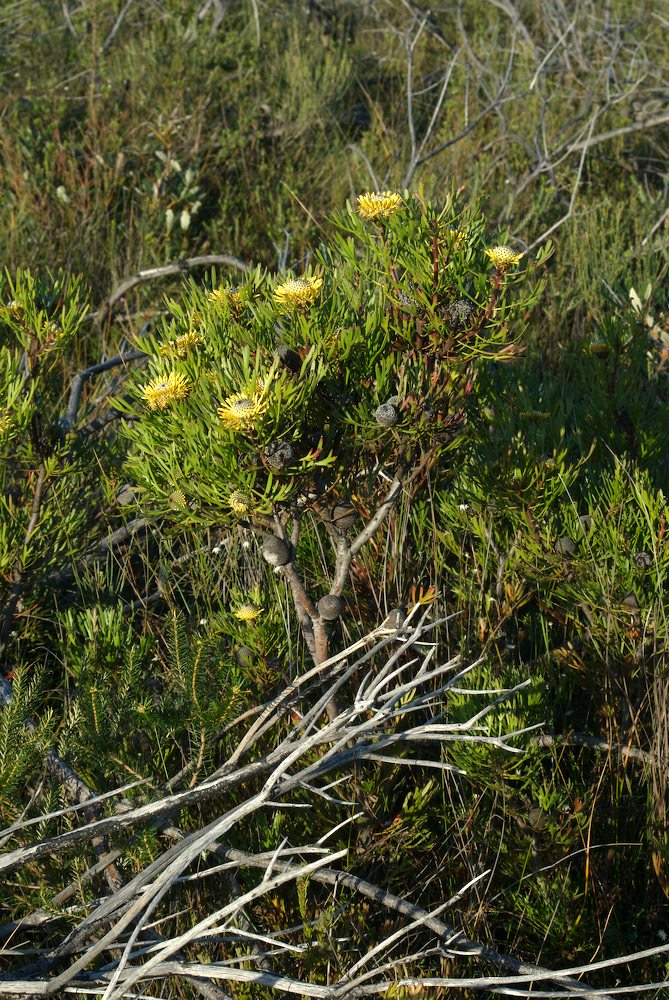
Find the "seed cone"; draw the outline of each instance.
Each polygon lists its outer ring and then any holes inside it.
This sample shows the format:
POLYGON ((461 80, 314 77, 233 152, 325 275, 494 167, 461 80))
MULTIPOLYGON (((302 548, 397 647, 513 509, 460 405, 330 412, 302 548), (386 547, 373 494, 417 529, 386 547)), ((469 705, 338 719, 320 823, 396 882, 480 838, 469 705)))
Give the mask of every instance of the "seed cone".
POLYGON ((396 406, 389 402, 382 404, 375 411, 374 416, 377 423, 384 427, 391 427, 397 423, 399 416, 396 406))
POLYGON ((263 542, 262 549, 262 555, 268 563, 274 566, 282 566, 288 564, 291 560, 291 555, 290 546, 283 540, 273 535, 268 535, 263 542))
POLYGON ((342 530, 346 530, 354 526, 358 518, 358 514, 354 507, 348 503, 343 503, 335 506, 332 512, 332 520, 336 528, 342 530))
POLYGON ((296 351, 284 344, 279 344, 275 350, 276 355, 284 366, 290 370, 294 375, 300 372, 302 363, 299 355, 296 351))
POLYGON ((294 459, 294 448, 289 442, 277 440, 270 443, 267 447, 264 454, 265 460, 270 467, 277 470, 281 470, 287 467, 294 459))
POLYGON ((335 595, 329 594, 320 599, 317 606, 317 609, 320 615, 324 620, 333 621, 340 617, 343 613, 344 607, 344 603, 342 599, 335 595))
POLYGON ((239 666, 245 667, 250 666, 255 656, 253 650, 246 646, 241 646, 234 652, 234 657, 239 666))
POLYGON ((575 542, 568 536, 564 536, 557 541, 555 545, 555 552, 565 558, 568 558, 574 555, 577 547, 575 542))

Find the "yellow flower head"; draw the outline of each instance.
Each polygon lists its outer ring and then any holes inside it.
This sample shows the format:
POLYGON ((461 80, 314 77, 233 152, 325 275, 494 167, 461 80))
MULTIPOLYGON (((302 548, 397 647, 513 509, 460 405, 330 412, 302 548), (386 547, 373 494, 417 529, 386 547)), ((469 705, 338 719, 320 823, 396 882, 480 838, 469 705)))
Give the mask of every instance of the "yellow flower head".
POLYGON ((164 344, 161 348, 161 355, 166 356, 173 353, 180 358, 185 358, 189 351, 203 342, 203 337, 196 330, 192 330, 164 344))
POLYGON ((248 491, 235 489, 231 492, 227 502, 233 513, 239 517, 243 517, 250 513, 253 507, 251 494, 248 491))
POLYGON ((11 414, 9 410, 5 408, 0 408, 0 437, 2 437, 9 429, 11 425, 11 414))
POLYGON ((235 316, 239 315, 243 309, 245 304, 243 292, 237 287, 225 287, 221 286, 209 292, 209 300, 218 305, 224 306, 227 305, 235 316))
POLYGON ((154 410, 165 409, 173 403, 184 399, 189 393, 191 385, 187 377, 180 373, 171 372, 170 374, 157 377, 143 387, 142 395, 150 408, 154 410))
POLYGON ((42 333, 47 340, 59 340, 63 334, 63 330, 61 326, 55 322, 50 320, 46 320, 42 329, 42 333))
POLYGON ((235 618, 243 622, 254 622, 262 613, 264 609, 256 604, 251 602, 244 603, 235 608, 233 612, 235 618))
POLYGON ((361 217, 366 220, 387 219, 397 211, 402 205, 402 200, 399 194, 389 191, 362 194, 358 198, 358 211, 361 217))
POLYGON ((523 257, 525 253, 515 253, 512 248, 506 245, 499 245, 484 251, 494 266, 500 273, 504 274, 517 264, 523 257))
POLYGON ((228 397, 217 411, 219 417, 231 430, 241 430, 251 428, 266 410, 268 405, 262 391, 257 391, 252 394, 239 393, 228 397))
POLYGON ((454 250, 459 249, 467 239, 467 233, 464 231, 452 228, 448 228, 445 234, 450 247, 454 250))
POLYGON ((169 496, 169 504, 174 509, 184 509, 187 505, 187 499, 184 493, 181 489, 177 489, 169 496))
POLYGON ((281 305, 289 309, 306 308, 312 305, 318 296, 323 281, 322 277, 311 276, 291 279, 279 285, 274 291, 274 298, 281 305))
POLYGON ((23 304, 19 301, 14 299, 8 303, 7 307, 6 307, 12 317, 17 318, 22 316, 24 312, 23 304))

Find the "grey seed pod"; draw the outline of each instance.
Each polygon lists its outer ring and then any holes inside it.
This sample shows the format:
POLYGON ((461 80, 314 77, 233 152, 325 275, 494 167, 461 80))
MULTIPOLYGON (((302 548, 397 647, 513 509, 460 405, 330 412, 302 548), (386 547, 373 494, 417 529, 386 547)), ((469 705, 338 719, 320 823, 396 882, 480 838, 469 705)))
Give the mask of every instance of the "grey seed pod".
POLYGON ((592 528, 592 517, 588 514, 579 516, 579 523, 584 534, 588 534, 592 528))
POLYGON ((548 819, 544 811, 539 807, 535 806, 529 809, 527 817, 527 823, 531 829, 538 832, 544 829, 547 825, 548 819))
POLYGON ((639 551, 633 554, 633 560, 638 569, 647 570, 653 565, 653 557, 647 552, 643 551, 639 551))
POLYGON ((282 566, 288 564, 291 560, 291 552, 289 544, 285 541, 273 535, 269 535, 265 537, 262 546, 262 555, 268 563, 274 566, 282 566))
POLYGON ((402 400, 399 395, 395 395, 386 400, 386 405, 391 405, 395 407, 395 408, 399 408, 400 404, 402 400))
POLYGON ((344 605, 343 599, 335 595, 329 594, 320 599, 317 606, 317 609, 320 615, 324 620, 333 621, 340 617, 343 613, 344 605))
POLYGON ((404 623, 407 615, 407 607, 404 605, 399 605, 391 610, 383 622, 380 628, 387 629, 400 629, 404 623))
POLYGON ((635 613, 639 611, 639 603, 634 593, 630 591, 623 597, 622 602, 623 607, 630 612, 635 613))
POLYGON ((289 442, 277 440, 270 443, 267 447, 264 453, 265 460, 270 467, 277 470, 281 470, 287 467, 294 460, 294 451, 293 447, 289 442))
POLYGON ((446 310, 449 322, 454 330, 460 330, 467 326, 474 311, 474 306, 469 300, 461 298, 453 302, 446 310))
POLYGON ((387 402, 378 406, 374 414, 375 419, 377 423, 384 427, 391 427, 397 423, 399 415, 396 407, 391 403, 387 402))
POLYGON ((355 508, 350 503, 342 503, 337 505, 332 509, 331 520, 335 527, 341 530, 346 530, 354 526, 358 518, 358 514, 355 508))
POLYGON ((121 506, 125 506, 136 502, 137 498, 136 492, 132 486, 128 484, 124 484, 116 495, 116 502, 121 506))
POLYGON ((276 349, 275 354, 282 364, 294 374, 298 374, 301 370, 302 362, 299 355, 296 351, 284 344, 279 344, 276 349))
POLYGON ((577 546, 575 542, 568 536, 564 536, 555 543, 555 552, 565 558, 569 558, 575 554, 577 546))
POLYGON ((253 650, 246 646, 241 646, 234 652, 234 657, 238 665, 244 667, 250 667, 255 657, 253 650))
POLYGON ((411 309, 417 306, 417 301, 405 291, 400 289, 397 296, 399 303, 402 307, 411 309))

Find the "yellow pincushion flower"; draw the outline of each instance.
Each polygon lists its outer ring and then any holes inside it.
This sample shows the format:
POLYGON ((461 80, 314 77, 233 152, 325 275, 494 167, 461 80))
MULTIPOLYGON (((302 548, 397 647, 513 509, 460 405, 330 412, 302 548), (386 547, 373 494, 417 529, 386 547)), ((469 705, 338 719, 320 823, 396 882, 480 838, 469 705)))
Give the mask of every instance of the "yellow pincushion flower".
POLYGON ((494 266, 501 274, 505 273, 518 263, 524 255, 524 253, 515 253, 512 248, 507 245, 499 245, 484 251, 494 266))
POLYGON ((196 330, 192 330, 163 345, 160 353, 164 356, 174 353, 178 358, 185 358, 189 351, 203 342, 203 337, 196 330))
POLYGON ((0 437, 4 435, 9 429, 11 425, 11 414, 9 410, 5 408, 0 408, 0 437))
POLYGON ((231 492, 227 502, 233 513, 239 517, 243 517, 250 513, 253 505, 251 495, 248 491, 236 489, 231 492))
POLYGON ((399 194, 389 191, 366 193, 358 197, 358 211, 361 217, 366 220, 387 219, 397 211, 402 205, 402 200, 399 194))
POLYGON ((281 305, 289 309, 306 308, 312 305, 317 298, 323 282, 322 277, 312 276, 291 279, 279 285, 274 291, 274 298, 281 305))
POLYGON ((187 499, 185 494, 181 488, 177 489, 170 495, 169 500, 170 506, 174 509, 184 509, 187 505, 187 499))
POLYGON ((245 305, 244 296, 238 287, 228 287, 220 286, 209 293, 209 300, 216 304, 222 306, 227 305, 235 316, 241 312, 245 305))
POLYGON ((450 247, 455 250, 459 249, 467 239, 467 233, 464 231, 451 228, 447 229, 445 234, 450 247))
POLYGON ((165 409, 173 403, 184 399, 189 393, 191 385, 187 377, 180 373, 171 372, 170 374, 157 377, 145 385, 142 390, 142 395, 150 408, 154 410, 165 409))
POLYGON ((13 299, 8 303, 7 307, 6 307, 12 317, 17 318, 23 316, 24 310, 23 305, 20 301, 13 299))
POLYGON ((63 328, 57 323, 50 320, 45 320, 42 332, 43 337, 48 341, 57 341, 63 337, 63 328))
POLYGON ((235 618, 243 622, 254 622, 262 613, 264 609, 256 604, 251 602, 244 603, 235 608, 233 612, 235 618))
POLYGON ((268 405, 261 389, 251 394, 238 393, 228 397, 217 411, 219 417, 231 430, 243 430, 252 427, 266 410, 268 405))

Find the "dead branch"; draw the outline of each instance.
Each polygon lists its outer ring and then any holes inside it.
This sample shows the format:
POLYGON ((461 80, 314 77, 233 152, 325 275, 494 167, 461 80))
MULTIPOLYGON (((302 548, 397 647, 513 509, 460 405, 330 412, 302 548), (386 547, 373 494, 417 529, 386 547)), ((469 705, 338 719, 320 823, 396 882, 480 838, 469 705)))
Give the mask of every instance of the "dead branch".
POLYGON ((93 319, 100 325, 104 323, 109 316, 114 305, 129 291, 140 283, 187 272, 200 267, 219 266, 225 266, 242 271, 246 271, 250 265, 239 258, 225 254, 211 254, 180 260, 164 265, 143 270, 129 276, 121 281, 96 313, 89 314, 87 319, 93 319))
POLYGON ((125 366, 130 363, 147 357, 144 352, 136 350, 117 355, 106 361, 93 365, 74 376, 71 383, 70 392, 64 422, 65 431, 70 430, 75 424, 77 420, 84 384, 92 377, 120 366, 125 366))
POLYGON ((126 15, 134 2, 134 0, 127 0, 117 17, 112 28, 104 42, 100 50, 100 55, 105 55, 109 50, 113 44, 119 32, 126 15))
MULTIPOLYGON (((364 962, 355 962, 336 986, 323 987, 276 971, 275 964, 283 955, 287 960, 300 946, 237 920, 247 906, 297 880, 307 878, 336 889, 347 888, 408 919, 409 925, 391 935, 393 942, 419 931, 436 935, 438 953, 476 958, 521 977, 549 979, 569 991, 589 992, 585 985, 569 982, 569 970, 556 973, 517 960, 466 937, 441 920, 440 911, 431 913, 384 889, 337 867, 347 851, 329 853, 320 842, 300 847, 280 846, 261 856, 230 849, 225 842, 227 832, 250 821, 262 809, 291 806, 293 793, 308 791, 328 797, 333 772, 338 784, 366 761, 389 760, 399 765, 448 764, 415 751, 462 739, 487 742, 516 753, 509 736, 492 738, 481 727, 485 717, 500 700, 514 692, 481 692, 490 696, 488 704, 463 723, 445 722, 444 703, 450 690, 463 691, 463 681, 477 664, 462 665, 459 658, 435 664, 433 636, 442 622, 414 621, 418 608, 412 609, 400 640, 382 629, 301 675, 258 718, 220 773, 207 777, 199 786, 132 808, 120 816, 94 819, 80 828, 0 856, 0 869, 5 871, 127 828, 150 822, 173 831, 169 816, 199 801, 225 799, 227 789, 246 788, 231 806, 204 827, 182 835, 151 864, 105 898, 97 901, 62 943, 16 974, 0 975, 0 993, 51 995, 64 989, 94 990, 116 1000, 143 982, 160 978, 223 980, 264 984, 278 991, 328 997, 386 991, 383 970, 393 967, 383 960, 392 941, 381 942, 364 962), (258 866, 265 871, 261 880, 174 936, 157 939, 149 924, 158 906, 184 881, 186 871, 198 860, 198 879, 216 871, 258 866), (235 960, 206 964, 188 959, 190 948, 221 934, 237 948, 235 960), (323 717, 332 692, 321 693, 322 676, 335 686, 357 675, 361 678, 352 701, 333 719, 323 717), (286 706, 298 703, 302 720, 285 733, 286 706), (71 964, 55 977, 47 973, 65 959, 71 964), (240 765, 240 757, 256 753, 250 764, 240 765), (273 750, 268 739, 274 725, 277 736, 273 750), (95 971, 89 970, 105 956, 105 966, 95 971), (416 655, 412 663, 405 662, 412 649, 416 655), (251 962, 256 968, 238 968, 251 962)), ((74 776, 78 796, 80 781, 74 776)))

